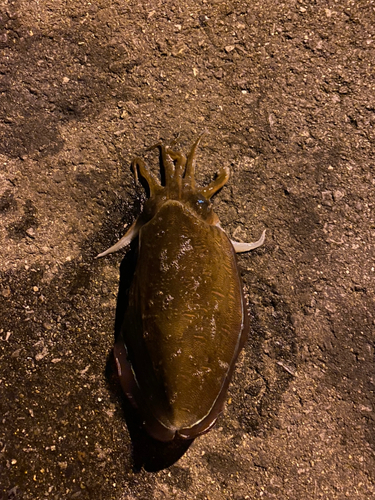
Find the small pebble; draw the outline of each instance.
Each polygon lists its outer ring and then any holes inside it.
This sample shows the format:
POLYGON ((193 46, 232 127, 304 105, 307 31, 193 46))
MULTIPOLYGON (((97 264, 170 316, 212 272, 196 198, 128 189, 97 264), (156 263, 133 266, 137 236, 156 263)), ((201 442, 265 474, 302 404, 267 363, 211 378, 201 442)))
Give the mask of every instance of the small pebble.
POLYGON ((322 197, 322 205, 328 206, 332 206, 333 197, 332 196, 332 192, 330 191, 324 191, 321 193, 322 197))
POLYGON ((10 297, 11 293, 11 291, 9 287, 3 287, 1 291, 1 295, 5 298, 6 298, 10 297))
POLYGON ((35 230, 31 227, 32 228, 28 228, 26 231, 26 233, 29 237, 34 238, 35 234, 35 230))
POLYGON ((333 198, 335 202, 337 202, 341 200, 345 195, 345 193, 339 190, 335 190, 333 193, 333 198))

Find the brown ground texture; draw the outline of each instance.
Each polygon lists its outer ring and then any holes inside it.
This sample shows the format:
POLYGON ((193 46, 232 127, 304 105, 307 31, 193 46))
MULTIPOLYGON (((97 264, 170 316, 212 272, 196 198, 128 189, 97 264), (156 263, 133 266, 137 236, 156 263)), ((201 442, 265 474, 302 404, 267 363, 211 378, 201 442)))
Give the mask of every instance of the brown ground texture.
MULTIPOLYGON (((375 3, 365 0, 231 1, 42 0, 35 2, 21 0, 0 2, 0 221, 1 257, 0 319, 0 490, 2 499, 215 499, 371 499, 375 494, 374 236, 375 132, 375 3), (110 355, 114 338, 120 274, 132 262, 126 250, 98 261, 93 257, 115 242, 140 212, 146 196, 135 186, 130 167, 131 159, 159 140, 169 142, 178 137, 177 147, 186 152, 201 131, 206 130, 198 156, 198 182, 207 184, 222 165, 231 167, 232 178, 213 201, 226 233, 241 240, 256 240, 265 227, 268 235, 264 247, 238 257, 252 318, 251 334, 239 359, 224 411, 214 428, 188 446, 159 445, 143 435, 136 417, 118 392, 110 355)), ((157 169, 157 156, 150 155, 157 169)))

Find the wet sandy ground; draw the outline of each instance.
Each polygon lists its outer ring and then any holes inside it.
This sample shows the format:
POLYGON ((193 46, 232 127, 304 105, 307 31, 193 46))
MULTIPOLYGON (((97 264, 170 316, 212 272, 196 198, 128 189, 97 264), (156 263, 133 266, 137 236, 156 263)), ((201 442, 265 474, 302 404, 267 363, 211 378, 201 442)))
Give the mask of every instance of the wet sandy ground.
MULTIPOLYGON (((33 2, 1 1, 0 16, 0 225, 1 256, 0 323, 0 480, 2 499, 229 499, 369 499, 375 494, 374 236, 375 6, 369 1, 260 2, 228 1, 46 1, 33 2), (172 141, 178 134, 178 147, 185 151, 202 130, 207 130, 198 155, 199 183, 208 183, 222 166, 231 167, 232 179, 214 199, 215 210, 229 235, 252 241, 267 227, 267 242, 262 248, 239 258, 252 320, 251 335, 239 360, 224 412, 214 429, 188 447, 157 445, 141 433, 136 416, 120 396, 110 356, 114 336, 121 261, 122 278, 133 259, 128 251, 95 262, 94 256, 115 242, 139 213, 144 199, 143 190, 134 186, 129 160, 159 140, 172 141)), ((148 157, 157 169, 155 154, 148 157)))

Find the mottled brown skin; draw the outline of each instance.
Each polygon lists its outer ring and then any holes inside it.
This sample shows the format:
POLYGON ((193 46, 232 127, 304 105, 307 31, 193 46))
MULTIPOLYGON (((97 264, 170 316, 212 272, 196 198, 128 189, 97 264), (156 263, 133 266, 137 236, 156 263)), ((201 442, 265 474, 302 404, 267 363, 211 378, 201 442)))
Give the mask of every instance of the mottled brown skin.
MULTIPOLYGON (((113 348, 123 390, 139 410, 144 420, 145 427, 151 436, 162 441, 169 441, 177 437, 191 439, 209 430, 222 410, 236 360, 249 332, 249 321, 233 245, 220 226, 209 199, 228 179, 230 170, 224 169, 208 187, 196 189, 194 180, 195 154, 198 138, 187 159, 181 154, 159 144, 165 176, 165 186, 161 186, 139 158, 132 161, 135 174, 139 171, 149 184, 150 196, 141 215, 122 240, 126 245, 137 233, 139 237, 138 261, 129 294, 129 305, 125 315, 120 339, 113 348)), ((116 245, 104 253, 118 249, 116 245)))

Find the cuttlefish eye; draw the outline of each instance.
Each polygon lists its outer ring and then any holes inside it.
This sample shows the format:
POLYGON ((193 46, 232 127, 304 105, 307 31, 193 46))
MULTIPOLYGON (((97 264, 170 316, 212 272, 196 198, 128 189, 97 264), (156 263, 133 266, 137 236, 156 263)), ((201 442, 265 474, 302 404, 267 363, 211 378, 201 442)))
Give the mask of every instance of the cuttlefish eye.
POLYGON ((195 208, 200 212, 201 212, 210 208, 211 204, 211 202, 205 198, 200 194, 197 194, 195 199, 194 202, 195 208))
POLYGON ((200 194, 197 194, 191 201, 191 206, 192 208, 199 218, 207 219, 207 218, 212 210, 212 205, 210 201, 205 198, 200 194))

